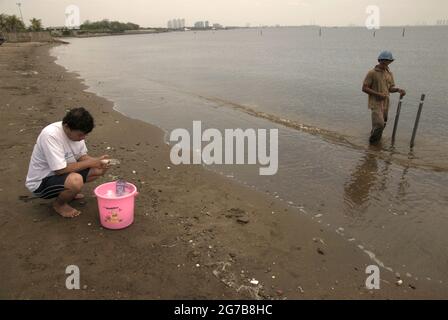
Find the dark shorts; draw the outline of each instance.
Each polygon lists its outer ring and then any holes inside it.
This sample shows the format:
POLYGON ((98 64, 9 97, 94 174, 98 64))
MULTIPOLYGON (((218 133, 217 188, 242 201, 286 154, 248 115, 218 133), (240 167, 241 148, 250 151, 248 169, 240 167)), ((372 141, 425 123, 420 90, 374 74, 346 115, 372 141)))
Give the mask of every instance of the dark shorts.
MULTIPOLYGON (((35 196, 41 198, 45 199, 49 199, 57 197, 65 189, 64 187, 65 181, 70 173, 65 173, 67 174, 49 176, 43 179, 39 187, 33 192, 35 196)), ((83 178, 84 183, 86 183, 88 175, 90 169, 88 168, 78 172, 83 178)))

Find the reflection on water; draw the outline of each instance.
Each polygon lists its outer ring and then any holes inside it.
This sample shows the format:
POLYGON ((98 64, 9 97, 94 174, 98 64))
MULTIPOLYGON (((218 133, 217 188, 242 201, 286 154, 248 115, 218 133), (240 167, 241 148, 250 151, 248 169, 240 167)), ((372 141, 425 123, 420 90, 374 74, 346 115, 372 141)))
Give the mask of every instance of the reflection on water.
MULTIPOLYGON (((393 163, 392 161, 394 154, 393 150, 384 152, 383 142, 374 146, 370 145, 354 169, 350 174, 349 179, 345 182, 344 189, 344 203, 346 206, 346 215, 359 215, 368 208, 372 198, 378 199, 377 193, 385 192, 391 186, 393 178, 390 174, 390 168, 393 163)), ((406 198, 410 185, 407 176, 411 165, 402 163, 402 173, 397 188, 395 199, 399 203, 406 198)), ((413 156, 409 153, 409 162, 413 156)))
POLYGON ((361 212, 363 208, 365 210, 373 188, 378 180, 378 163, 377 156, 372 152, 366 152, 360 162, 351 174, 350 179, 345 185, 344 192, 345 203, 351 208, 356 210, 349 210, 349 212, 361 212))
POLYGON ((398 187, 398 194, 397 198, 401 200, 407 197, 407 193, 408 188, 409 190, 410 184, 406 178, 406 174, 407 175, 409 170, 409 166, 405 166, 407 167, 404 167, 402 173, 398 187))

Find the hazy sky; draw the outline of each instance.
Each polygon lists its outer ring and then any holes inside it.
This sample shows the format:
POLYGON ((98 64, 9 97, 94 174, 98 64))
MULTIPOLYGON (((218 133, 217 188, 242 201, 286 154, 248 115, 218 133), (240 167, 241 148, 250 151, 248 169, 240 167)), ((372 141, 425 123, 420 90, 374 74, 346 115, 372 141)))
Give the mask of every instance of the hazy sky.
POLYGON ((63 26, 65 21, 65 7, 71 4, 76 5, 80 8, 81 22, 87 20, 99 20, 105 18, 115 20, 135 22, 143 26, 165 27, 168 20, 175 18, 185 18, 188 27, 197 21, 208 20, 212 23, 220 23, 224 25, 238 25, 243 26, 249 23, 253 26, 264 25, 302 25, 306 24, 335 25, 345 26, 351 24, 364 25, 367 16, 366 9, 368 5, 377 5, 380 9, 381 25, 400 25, 428 23, 433 24, 440 19, 448 19, 448 0, 276 0, 0 0, 0 13, 13 14, 19 14, 16 2, 21 2, 23 15, 26 22, 32 17, 41 18, 44 26, 63 26))

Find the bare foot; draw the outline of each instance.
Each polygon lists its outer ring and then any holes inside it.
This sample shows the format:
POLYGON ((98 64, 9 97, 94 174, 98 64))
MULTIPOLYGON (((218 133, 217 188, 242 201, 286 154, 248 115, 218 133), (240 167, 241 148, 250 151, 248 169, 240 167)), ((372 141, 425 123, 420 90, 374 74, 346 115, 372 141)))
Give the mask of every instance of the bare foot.
POLYGON ((80 193, 76 195, 74 199, 75 200, 80 200, 85 198, 86 197, 82 194, 80 193))
POLYGON ((53 207, 55 211, 63 217, 68 218, 73 218, 81 214, 81 212, 75 209, 67 204, 66 203, 61 205, 57 201, 53 203, 53 207))

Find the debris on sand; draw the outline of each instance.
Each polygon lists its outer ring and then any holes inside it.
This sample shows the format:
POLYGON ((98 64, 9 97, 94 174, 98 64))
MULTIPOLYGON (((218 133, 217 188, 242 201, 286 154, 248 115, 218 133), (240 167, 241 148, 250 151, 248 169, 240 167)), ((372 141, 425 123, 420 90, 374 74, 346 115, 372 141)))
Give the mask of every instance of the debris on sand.
POLYGON ((242 223, 240 224, 245 224, 249 223, 250 219, 246 216, 241 217, 237 218, 237 222, 242 223))
POLYGON ((250 220, 248 214, 243 210, 239 208, 230 208, 226 214, 227 219, 228 218, 234 218, 238 223, 245 224, 249 223, 250 220))
MULTIPOLYGON (((213 264, 217 267, 212 273, 218 279, 228 287, 234 289, 238 293, 242 294, 248 298, 255 300, 259 300, 263 299, 262 291, 263 287, 256 279, 249 279, 250 285, 240 284, 240 279, 234 273, 229 270, 232 266, 229 262, 222 261, 213 264)), ((244 281, 246 281, 246 277, 243 277, 244 281)))
POLYGON ((254 285, 258 285, 259 283, 259 281, 253 278, 253 279, 250 280, 250 283, 254 285))

